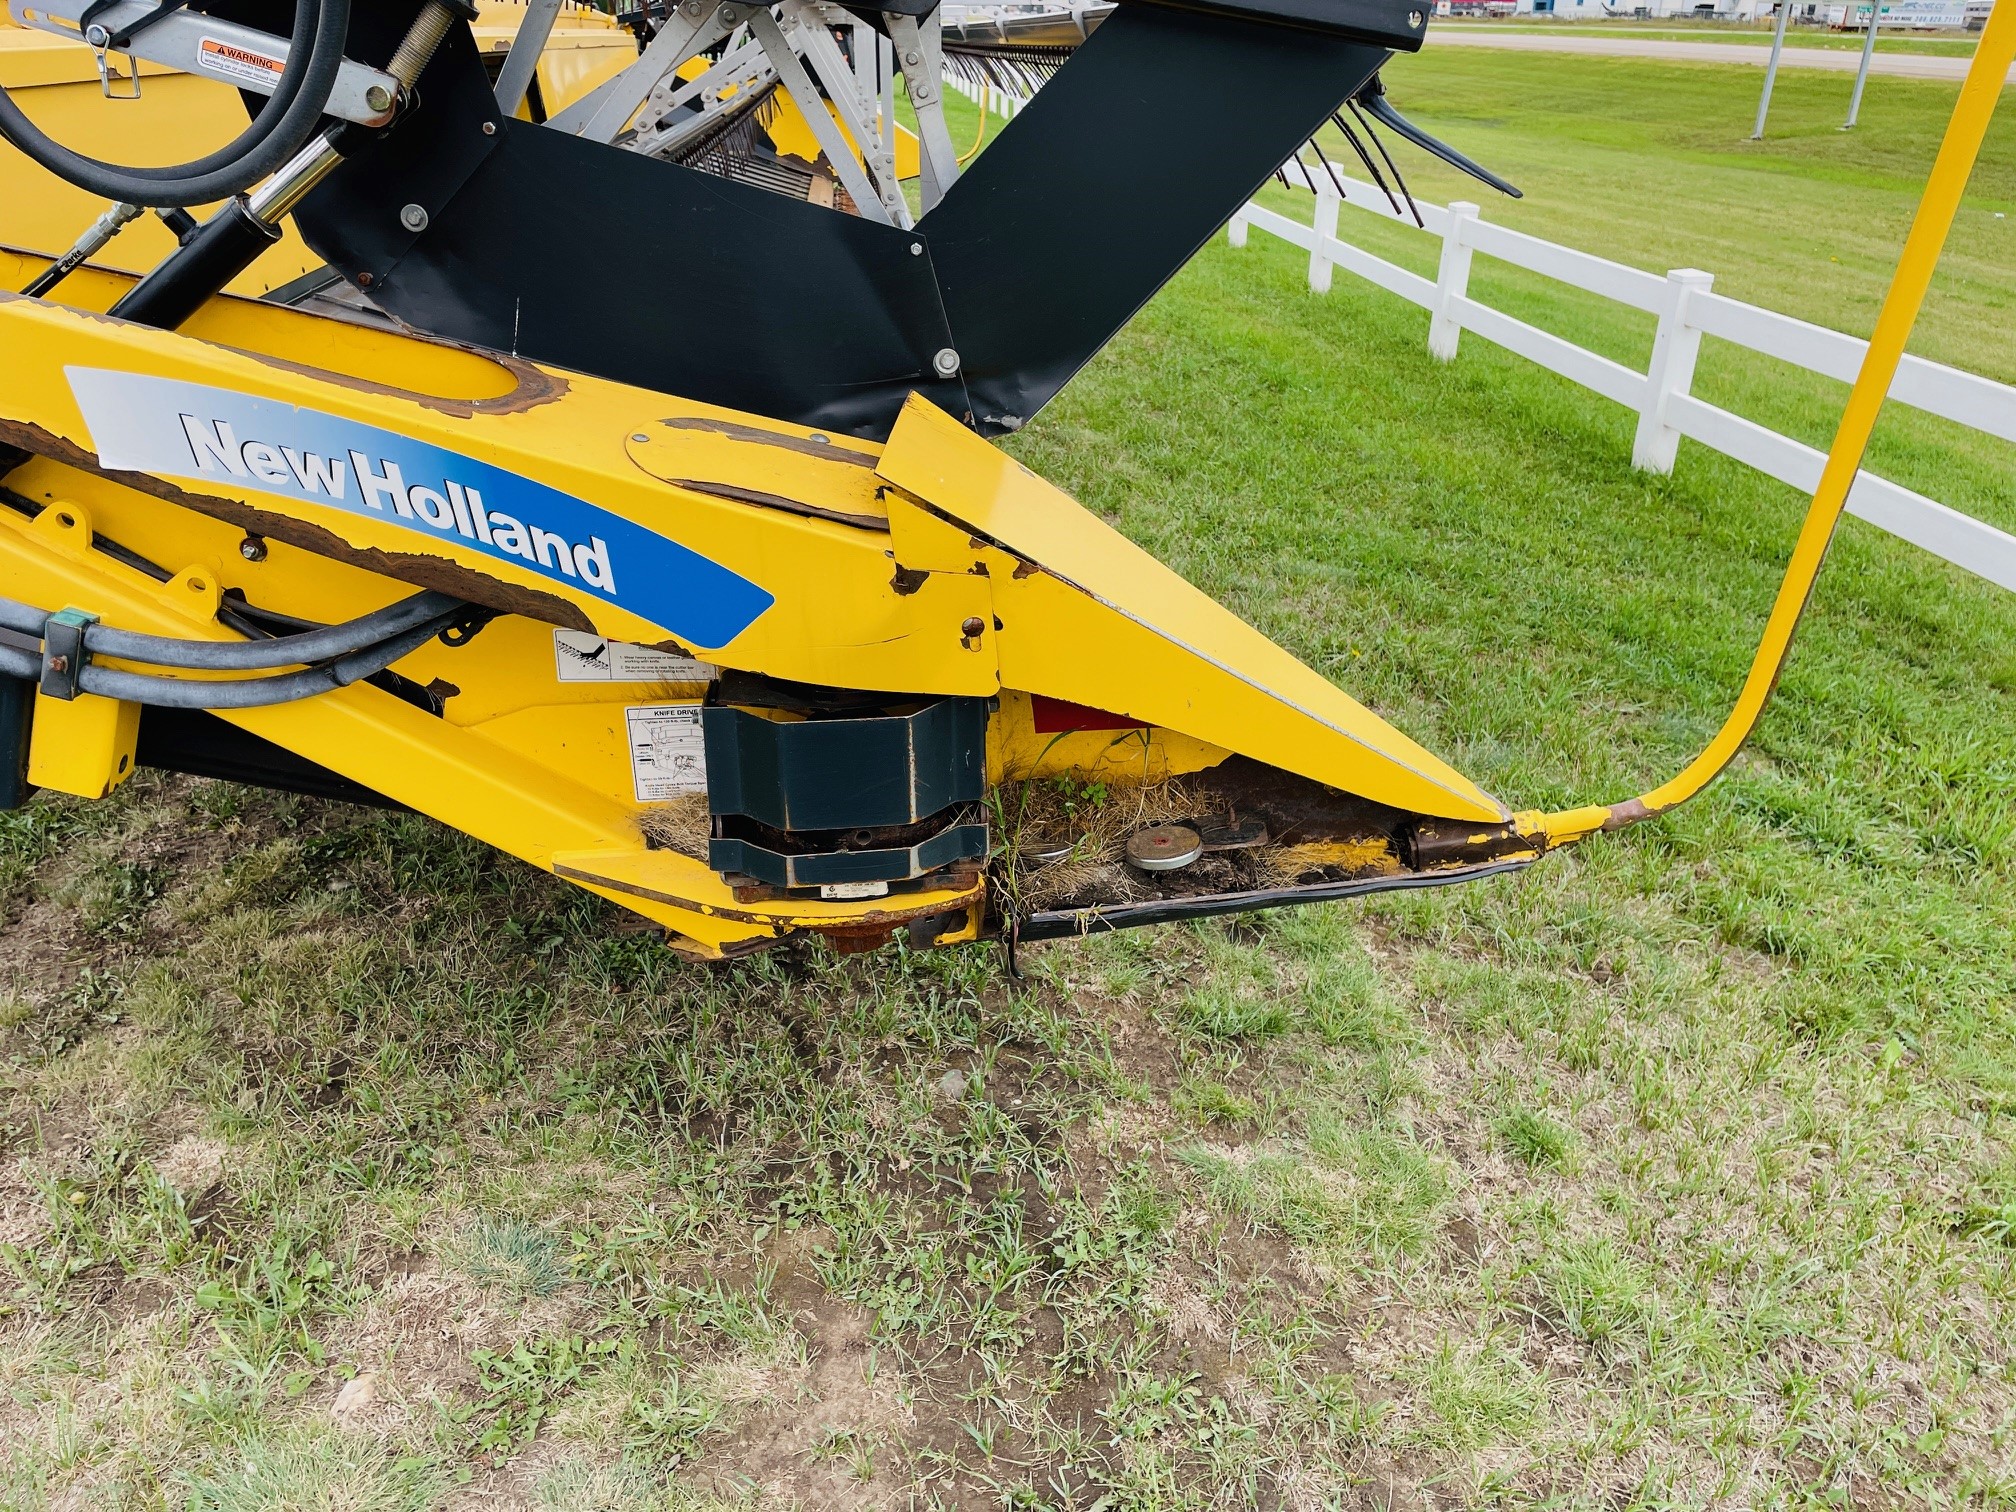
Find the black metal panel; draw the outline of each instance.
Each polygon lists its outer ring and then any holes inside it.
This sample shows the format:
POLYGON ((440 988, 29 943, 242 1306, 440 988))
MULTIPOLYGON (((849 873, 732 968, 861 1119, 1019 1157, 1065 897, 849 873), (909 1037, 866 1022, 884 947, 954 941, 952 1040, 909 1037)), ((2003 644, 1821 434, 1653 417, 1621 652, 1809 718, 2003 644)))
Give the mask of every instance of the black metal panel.
MULTIPOLYGON (((1388 49, 1338 36, 1338 25, 1369 35, 1406 24, 1399 0, 1255 0, 1275 22, 1137 3, 1118 10, 993 142, 914 233, 498 116, 480 56, 459 24, 422 78, 419 105, 312 194, 296 216, 307 243, 391 313, 423 330, 697 400, 868 437, 885 436, 912 390, 990 434, 1013 429, 1038 411, 1314 129, 1388 57, 1388 49), (959 354, 964 382, 936 379, 933 359, 948 347, 959 354), (1278 23, 1303 9, 1333 31, 1278 23), (422 231, 401 221, 409 204, 427 212, 422 231)), ((367 14, 369 57, 403 22, 405 6, 367 14)))
POLYGON ((1387 59, 1388 50, 1317 33, 1137 5, 1114 13, 983 153, 919 227, 928 237, 979 431, 1013 430, 1042 407, 1321 123, 1387 59))
POLYGON ((0 811, 20 808, 35 791, 26 779, 36 684, 27 679, 0 675, 0 811))
POLYGON ((907 715, 774 721, 734 707, 710 706, 702 710, 710 811, 716 815, 745 815, 780 831, 829 831, 910 825, 957 803, 978 801, 985 793, 986 700, 950 696, 907 715))
POLYGON ((737 837, 715 838, 709 844, 709 864, 720 873, 746 876, 776 888, 796 888, 911 880, 962 861, 983 861, 989 852, 989 831, 985 824, 955 824, 913 846, 898 848, 801 853, 780 852, 737 837))
POLYGON ((356 154, 302 205, 296 220, 309 246, 391 313, 422 330, 673 394, 862 436, 883 436, 909 392, 920 391, 956 415, 968 409, 962 386, 934 377, 933 358, 952 344, 924 239, 900 229, 500 116, 467 28, 458 25, 421 80, 420 105, 387 136, 356 154), (405 205, 420 205, 428 222, 417 234, 400 220, 405 205))
POLYGON ((219 717, 202 711, 149 707, 142 710, 136 757, 139 766, 178 772, 382 808, 403 809, 404 805, 219 717))

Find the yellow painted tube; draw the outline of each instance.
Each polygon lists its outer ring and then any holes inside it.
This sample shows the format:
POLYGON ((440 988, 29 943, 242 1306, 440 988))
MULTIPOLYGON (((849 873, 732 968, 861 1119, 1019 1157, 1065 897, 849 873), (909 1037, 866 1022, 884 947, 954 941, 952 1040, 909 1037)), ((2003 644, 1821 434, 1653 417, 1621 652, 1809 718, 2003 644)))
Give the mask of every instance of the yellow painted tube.
POLYGON ((1994 7, 1978 46, 1942 142, 1774 605, 1739 697, 1718 734, 1680 774, 1641 796, 1619 803, 1517 817, 1520 827, 1552 847, 1572 843, 1598 830, 1614 830, 1668 810, 1695 796, 1725 768, 1756 728, 1790 652, 1791 644, 1904 352, 2016 53, 2016 0, 1994 7))

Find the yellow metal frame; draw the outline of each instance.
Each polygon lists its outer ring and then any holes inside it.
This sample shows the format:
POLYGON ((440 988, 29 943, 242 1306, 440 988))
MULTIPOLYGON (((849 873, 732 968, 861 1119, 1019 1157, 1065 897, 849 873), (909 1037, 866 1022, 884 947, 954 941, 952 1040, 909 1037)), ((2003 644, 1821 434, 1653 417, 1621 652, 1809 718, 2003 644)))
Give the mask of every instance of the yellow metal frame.
MULTIPOLYGON (((224 641, 236 638, 217 618, 224 593, 321 622, 347 621, 428 585, 503 612, 464 647, 427 643, 396 670, 439 696, 439 717, 370 685, 222 718, 659 922, 686 953, 718 958, 806 929, 868 940, 909 924, 939 942, 975 937, 985 924, 985 882, 853 902, 739 893, 696 856, 652 846, 629 764, 628 710, 699 702, 704 685, 562 682, 555 672, 553 630, 566 627, 789 681, 910 695, 991 697, 988 774, 995 784, 1059 773, 1141 783, 1212 766, 1233 753, 1417 818, 1451 871, 1482 859, 1516 860, 1671 808, 1710 781, 1753 729, 1784 660, 2016 49, 2016 9, 2002 6, 1984 34, 1750 675, 1723 732, 1681 776, 1629 803, 1516 815, 952 417, 914 396, 881 447, 420 337, 227 296, 214 299, 179 333, 134 326, 102 314, 133 281, 113 270, 81 269, 62 286, 64 306, 0 293, 0 443, 33 454, 4 479, 12 507, 0 509, 0 595, 51 608, 75 605, 127 630, 224 641), (558 493, 756 585, 768 604, 719 644, 700 643, 559 564, 502 560, 441 529, 290 494, 253 471, 181 463, 122 473, 101 459, 121 437, 93 435, 77 387, 93 374, 169 383, 324 425, 396 436, 558 493), (1138 737, 1039 734, 1031 703, 1038 695, 1138 720, 1138 737)), ((69 792, 106 793, 131 765, 130 712, 83 698, 43 715, 32 756, 41 779, 69 792)), ((19 287, 42 260, 0 251, 0 282, 19 287)))

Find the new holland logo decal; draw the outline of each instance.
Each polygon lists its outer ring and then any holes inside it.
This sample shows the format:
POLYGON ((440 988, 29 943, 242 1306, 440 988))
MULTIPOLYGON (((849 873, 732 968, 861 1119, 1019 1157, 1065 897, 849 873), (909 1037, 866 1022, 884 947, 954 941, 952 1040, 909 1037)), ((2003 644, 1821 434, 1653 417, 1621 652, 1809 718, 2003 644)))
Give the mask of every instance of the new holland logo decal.
POLYGON ((739 574, 625 518, 510 471, 382 428, 227 390, 113 370, 71 367, 65 370, 103 466, 232 485, 375 518, 506 561, 625 608, 689 643, 718 649, 731 641, 773 603, 772 595, 739 574))

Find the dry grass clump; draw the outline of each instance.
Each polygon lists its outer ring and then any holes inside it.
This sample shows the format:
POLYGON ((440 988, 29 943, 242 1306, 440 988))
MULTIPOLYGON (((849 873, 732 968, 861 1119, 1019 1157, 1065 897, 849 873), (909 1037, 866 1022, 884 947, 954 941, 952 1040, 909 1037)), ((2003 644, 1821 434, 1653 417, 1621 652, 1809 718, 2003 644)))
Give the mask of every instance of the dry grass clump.
POLYGON ((1187 820, 1223 807, 1212 793, 1178 777, 1160 783, 1130 787, 1087 786, 1063 780, 1004 784, 999 791, 1003 862, 1009 893, 1023 909, 1053 907, 1091 895, 1103 902, 1133 901, 1154 895, 1146 879, 1123 862, 1125 840, 1137 829, 1151 824, 1187 820), (1062 859, 1044 862, 1036 857, 1068 843, 1072 850, 1062 859))
POLYGON ((711 821, 706 794, 686 795, 654 804, 644 810, 639 822, 647 842, 654 848, 670 850, 701 860, 707 859, 711 821))

